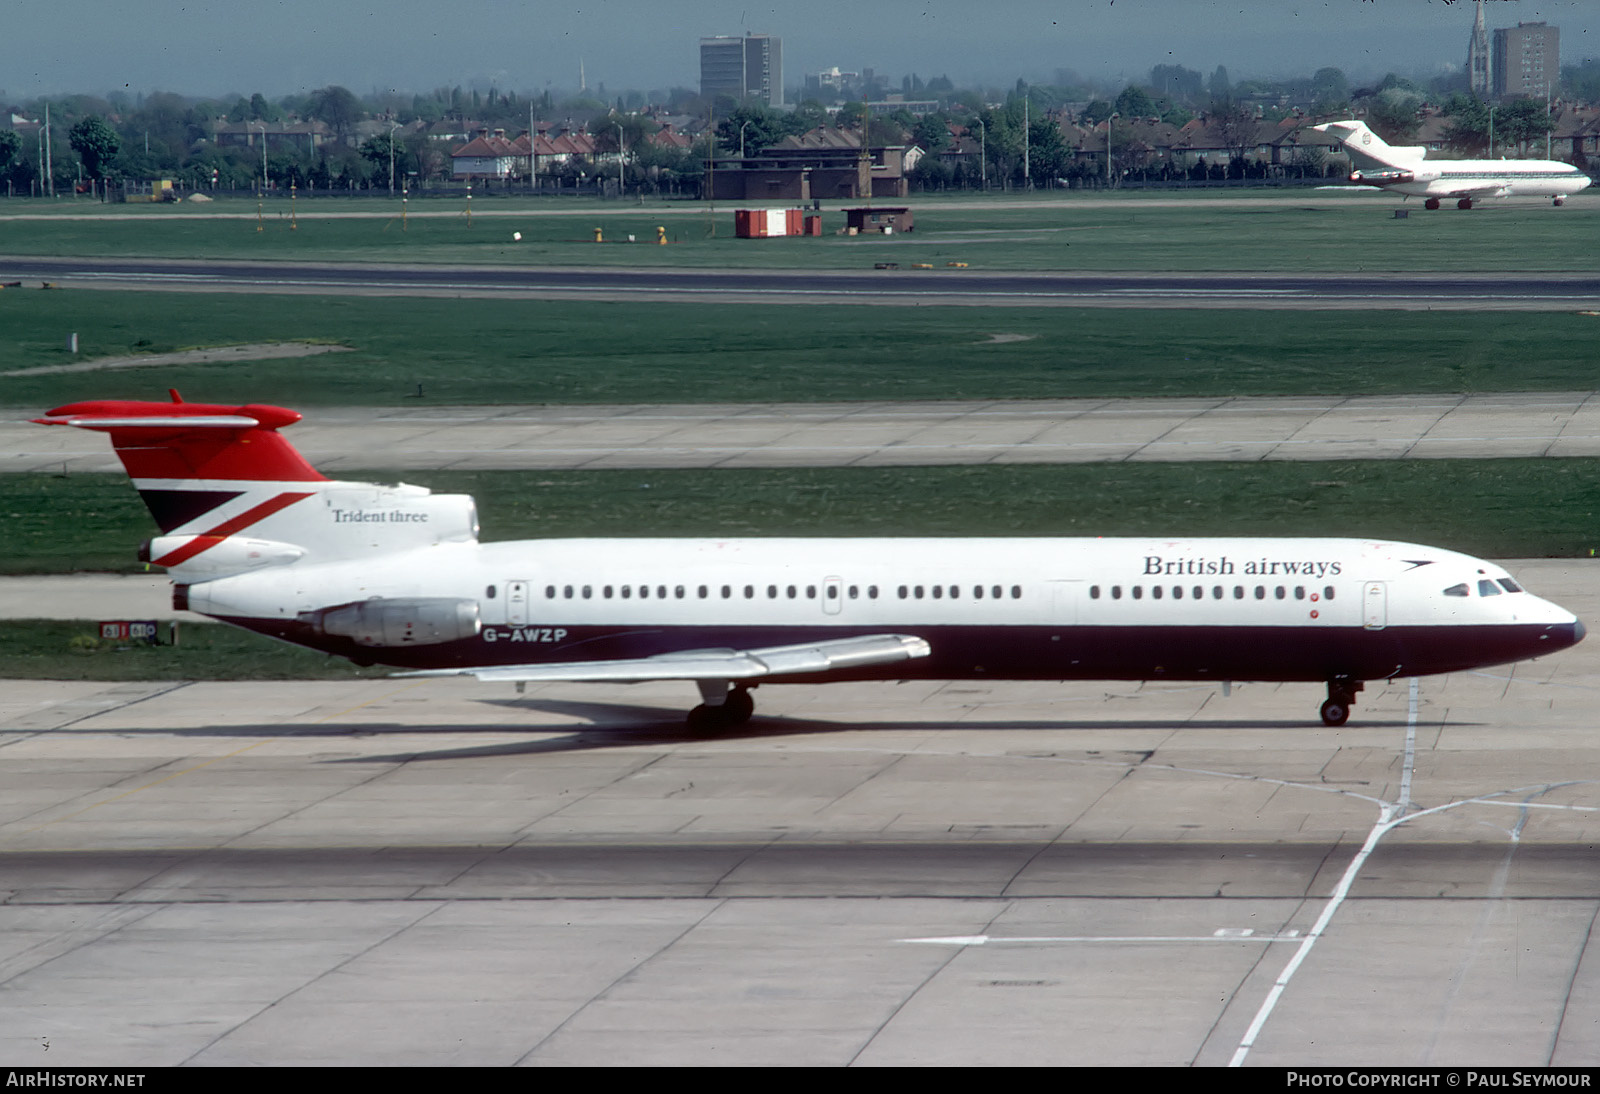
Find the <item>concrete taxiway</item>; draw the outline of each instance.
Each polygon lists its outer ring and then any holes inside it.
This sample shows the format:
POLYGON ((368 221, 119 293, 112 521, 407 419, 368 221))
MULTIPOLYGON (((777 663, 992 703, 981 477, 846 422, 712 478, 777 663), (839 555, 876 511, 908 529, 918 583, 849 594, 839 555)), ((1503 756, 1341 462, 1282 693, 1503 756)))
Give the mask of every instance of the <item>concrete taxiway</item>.
MULTIPOLYGON (((486 687, 458 679, 232 684, 7 682, 0 693, 0 1055, 14 1066, 299 1063, 448 1064, 1590 1064, 1600 1053, 1600 954, 1589 952, 1600 904, 1600 780, 1591 764, 1600 649, 1594 642, 1517 667, 1369 685, 1347 727, 1320 726, 1315 685, 1210 685, 931 683, 760 688, 757 718, 738 732, 701 740, 684 734, 685 685, 486 687)), ((1513 562, 1527 586, 1592 620, 1600 616, 1600 563, 1513 562)))
MULTIPOLYGON (((1600 403, 1594 392, 1513 394, 1257 398, 1113 399, 907 403, 356 408, 312 410, 286 434, 312 463, 328 474, 364 469, 551 469, 841 466, 1125 461, 1419 459, 1600 455, 1600 403)), ((25 421, 46 407, 0 414, 0 472, 121 471, 103 436, 86 431, 38 428, 25 421)))

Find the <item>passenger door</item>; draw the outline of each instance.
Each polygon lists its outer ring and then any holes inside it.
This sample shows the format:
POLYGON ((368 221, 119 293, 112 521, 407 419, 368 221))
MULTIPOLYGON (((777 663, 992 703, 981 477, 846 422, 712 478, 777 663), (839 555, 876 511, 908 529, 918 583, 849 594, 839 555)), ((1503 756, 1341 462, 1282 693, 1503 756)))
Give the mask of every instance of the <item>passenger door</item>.
POLYGON ((1386 582, 1369 582, 1364 585, 1363 598, 1363 627, 1368 630, 1384 629, 1387 625, 1386 582))

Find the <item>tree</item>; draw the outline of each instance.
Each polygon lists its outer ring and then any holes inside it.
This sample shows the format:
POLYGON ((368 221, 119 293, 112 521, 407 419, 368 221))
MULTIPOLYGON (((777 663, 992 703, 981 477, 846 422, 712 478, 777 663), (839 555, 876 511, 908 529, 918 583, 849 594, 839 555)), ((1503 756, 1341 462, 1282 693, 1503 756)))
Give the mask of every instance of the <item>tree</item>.
POLYGON ((96 180, 104 178, 106 170, 120 147, 120 139, 114 129, 102 118, 97 115, 90 115, 82 119, 69 130, 70 145, 79 155, 87 172, 96 180))
POLYGON ((1125 118, 1159 116, 1161 112, 1152 98, 1143 88, 1130 84, 1119 95, 1114 104, 1114 110, 1125 118))
POLYGON ((1054 118, 1048 117, 1033 117, 1028 125, 1029 143, 1029 171, 1033 185, 1047 187, 1053 186, 1055 180, 1065 175, 1072 155, 1054 118))
POLYGON ((737 153, 742 146, 746 155, 751 155, 782 140, 787 134, 784 116, 758 103, 746 103, 718 121, 717 128, 719 143, 723 149, 737 153))
POLYGON ((21 138, 13 129, 0 130, 0 175, 4 174, 18 154, 21 147, 21 138))
POLYGON ((1481 156, 1486 154, 1490 121, 1489 107, 1485 103, 1474 96, 1455 94, 1444 103, 1443 112, 1450 120, 1443 133, 1446 142, 1453 150, 1463 154, 1481 156))
POLYGON ((352 92, 342 86, 331 85, 311 93, 308 112, 310 116, 324 122, 333 129, 337 138, 342 142, 363 113, 360 101, 352 92))

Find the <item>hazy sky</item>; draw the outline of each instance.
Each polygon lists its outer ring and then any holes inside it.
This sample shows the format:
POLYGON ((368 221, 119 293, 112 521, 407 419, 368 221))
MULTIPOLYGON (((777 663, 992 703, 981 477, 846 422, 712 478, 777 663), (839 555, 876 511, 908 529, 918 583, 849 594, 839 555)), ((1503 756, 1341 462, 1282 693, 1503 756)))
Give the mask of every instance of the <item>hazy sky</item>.
MULTIPOLYGON (((1474 14, 1471 0, 1184 0, 921 0, 803 0, 780 5, 728 0, 603 0, 593 3, 549 3, 538 0, 83 0, 73 5, 10 1, 0 19, 0 102, 68 92, 156 91, 215 96, 260 91, 272 97, 340 83, 362 94, 385 88, 415 91, 460 84, 516 91, 576 88, 581 60, 589 85, 609 90, 698 87, 698 38, 755 31, 782 36, 786 85, 824 68, 873 69, 897 82, 903 74, 948 75, 959 84, 1010 85, 1018 76, 1044 83, 1066 68, 1090 80, 1141 80, 1156 63, 1177 63, 1209 74, 1220 63, 1234 77, 1308 74, 1321 66, 1338 66, 1356 81, 1391 71, 1428 75, 1462 65, 1474 14)), ((1560 27, 1562 62, 1600 56, 1600 0, 1495 0, 1485 6, 1489 29, 1540 19, 1560 27)))

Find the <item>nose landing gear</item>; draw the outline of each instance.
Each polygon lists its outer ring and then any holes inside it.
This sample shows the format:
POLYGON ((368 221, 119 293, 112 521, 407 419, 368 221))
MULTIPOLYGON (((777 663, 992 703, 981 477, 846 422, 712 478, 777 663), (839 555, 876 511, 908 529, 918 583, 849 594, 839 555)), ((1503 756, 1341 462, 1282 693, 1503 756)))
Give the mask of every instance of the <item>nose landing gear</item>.
POLYGON ((1323 721, 1327 726, 1340 726, 1346 723, 1356 694, 1365 688, 1363 682, 1344 679, 1327 681, 1328 699, 1321 705, 1320 714, 1323 721))

